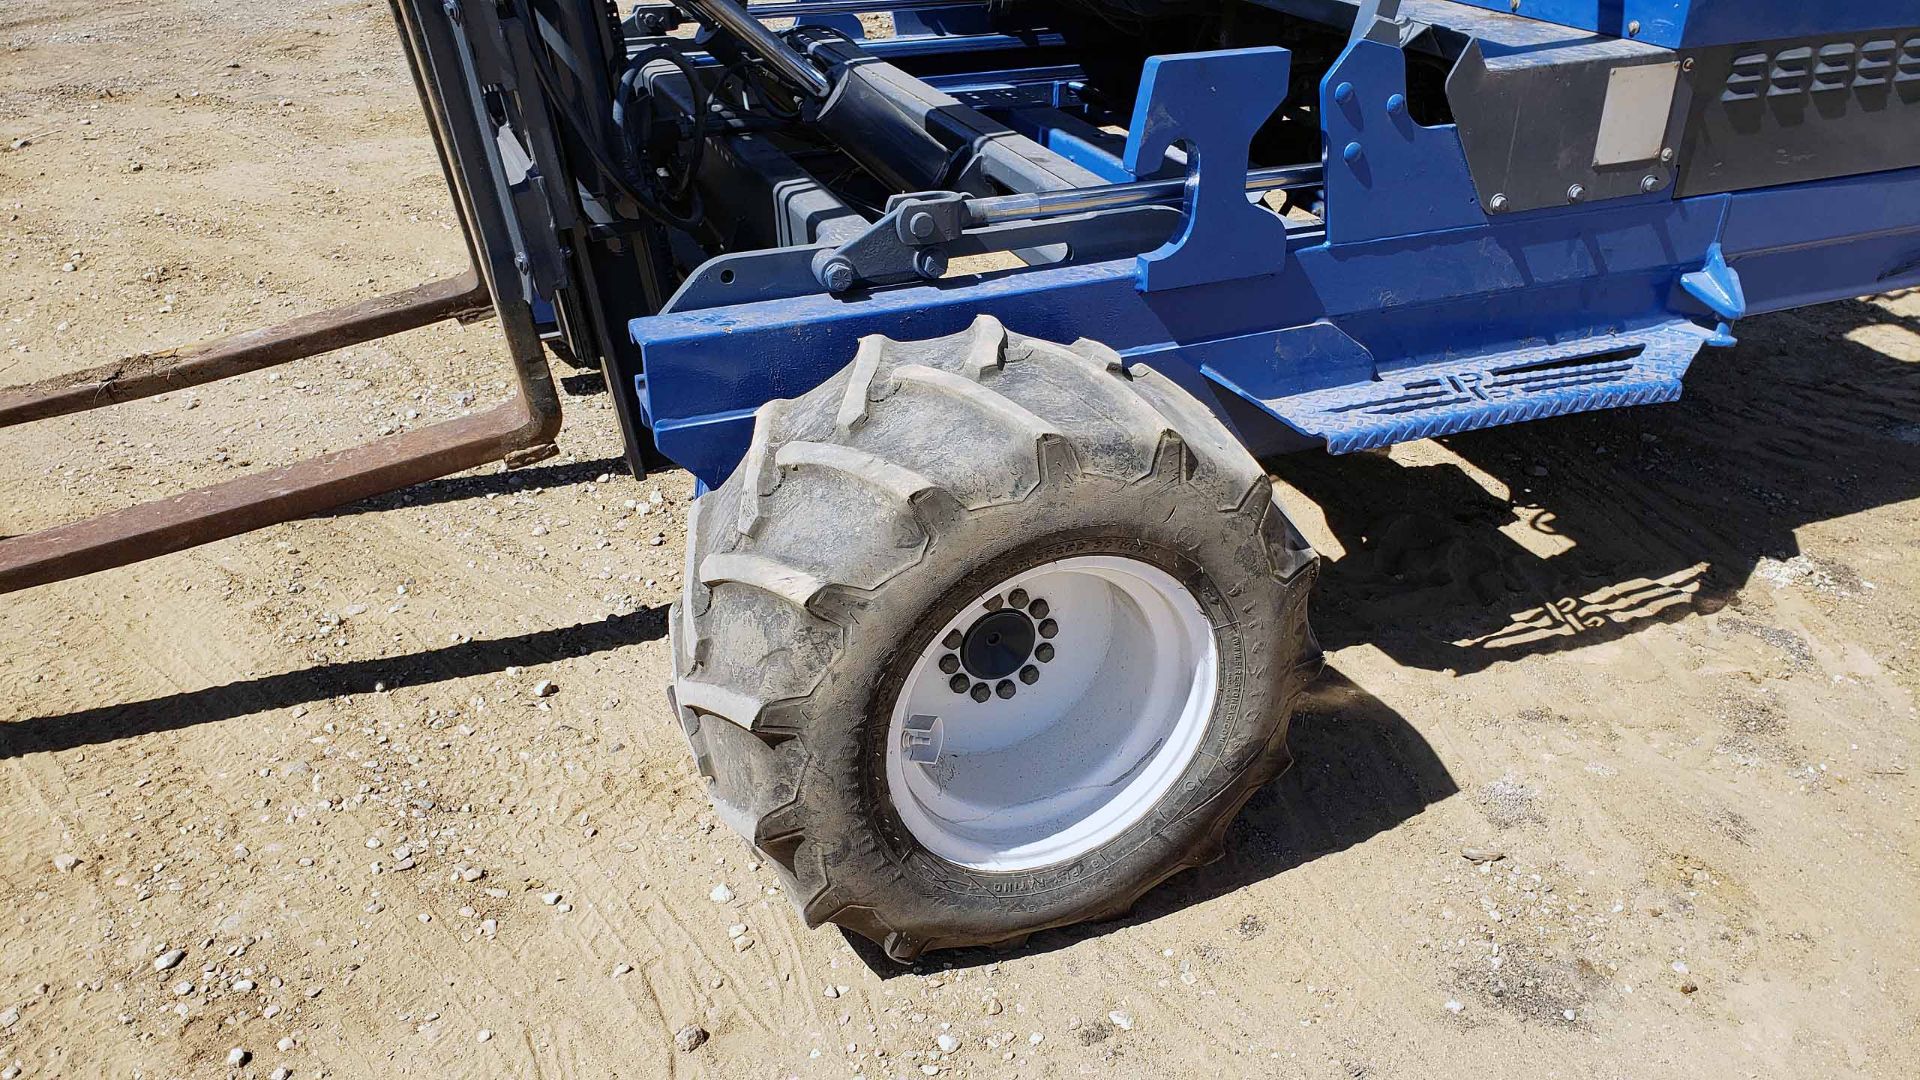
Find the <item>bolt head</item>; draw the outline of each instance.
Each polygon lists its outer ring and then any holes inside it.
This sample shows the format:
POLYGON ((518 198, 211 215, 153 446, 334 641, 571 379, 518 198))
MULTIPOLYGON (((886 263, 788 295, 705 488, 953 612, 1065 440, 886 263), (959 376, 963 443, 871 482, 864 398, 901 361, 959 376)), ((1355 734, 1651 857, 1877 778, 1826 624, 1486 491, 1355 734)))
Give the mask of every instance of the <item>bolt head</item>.
POLYGON ((947 270, 949 263, 948 257, 944 252, 935 250, 923 250, 915 253, 913 261, 915 271, 923 277, 931 280, 941 277, 947 270))
POLYGON ((932 215, 925 211, 919 211, 912 214, 908 220, 908 229, 911 235, 917 238, 924 239, 930 238, 934 233, 936 224, 932 215))
POLYGON ((1662 182, 1659 176, 1650 174, 1642 178, 1640 185, 1640 190, 1644 193, 1650 194, 1659 190, 1662 186, 1662 182))
POLYGON ((1586 193, 1583 185, 1576 183, 1569 186, 1566 193, 1566 198, 1569 203, 1577 202, 1584 198, 1586 193))
POLYGON ((1629 37, 1637 37, 1641 30, 1641 23, 1637 20, 1631 20, 1627 27, 1627 32, 1629 37))
POLYGON ((1667 147, 1662 149, 1659 156, 1662 162, 1669 162, 1673 161, 1676 155, 1672 147, 1667 147))
POLYGON ((1488 204, 1490 209, 1495 212, 1502 212, 1506 210, 1509 204, 1508 197, 1503 193, 1495 193, 1489 200, 1488 204))
POLYGON ((842 292, 852 287, 855 280, 855 272, 851 263, 843 256, 829 254, 826 258, 816 261, 815 272, 816 278, 823 287, 832 292, 842 292))

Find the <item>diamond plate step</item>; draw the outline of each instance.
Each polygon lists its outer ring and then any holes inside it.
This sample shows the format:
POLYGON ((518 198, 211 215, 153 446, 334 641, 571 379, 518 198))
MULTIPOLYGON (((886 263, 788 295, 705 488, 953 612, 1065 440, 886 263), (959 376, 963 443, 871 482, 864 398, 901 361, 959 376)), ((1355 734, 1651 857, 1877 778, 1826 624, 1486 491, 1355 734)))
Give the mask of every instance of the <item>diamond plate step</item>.
POLYGON ((1643 329, 1386 371, 1376 380, 1268 400, 1264 407, 1300 432, 1325 441, 1329 452, 1344 453, 1475 429, 1597 409, 1672 401, 1680 397, 1684 372, 1712 332, 1682 320, 1643 329))

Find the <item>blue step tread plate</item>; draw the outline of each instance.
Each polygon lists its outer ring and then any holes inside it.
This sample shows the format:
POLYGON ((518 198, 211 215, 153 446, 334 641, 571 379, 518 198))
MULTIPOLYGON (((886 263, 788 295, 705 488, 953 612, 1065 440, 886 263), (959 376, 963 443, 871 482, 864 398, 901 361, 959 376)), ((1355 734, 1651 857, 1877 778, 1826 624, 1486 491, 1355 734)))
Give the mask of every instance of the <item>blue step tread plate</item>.
POLYGON ((1683 319, 1640 329, 1386 370, 1377 379, 1263 401, 1263 407, 1306 436, 1324 440, 1330 453, 1345 453, 1481 428, 1605 408, 1666 402, 1680 398, 1683 374, 1711 332, 1683 319))

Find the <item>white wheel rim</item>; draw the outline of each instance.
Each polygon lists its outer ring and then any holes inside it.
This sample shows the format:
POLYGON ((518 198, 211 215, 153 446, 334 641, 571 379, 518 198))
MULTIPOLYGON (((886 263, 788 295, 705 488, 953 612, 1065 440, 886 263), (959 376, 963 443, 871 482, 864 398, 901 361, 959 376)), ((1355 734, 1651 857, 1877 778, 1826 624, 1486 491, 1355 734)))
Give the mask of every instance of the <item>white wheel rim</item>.
POLYGON ((1068 862, 1107 843, 1146 817, 1187 769, 1205 734, 1217 695, 1217 651, 1211 623, 1192 592, 1164 570, 1135 558, 1101 555, 1055 560, 1012 576, 978 596, 936 633, 910 670, 891 713, 886 756, 887 781, 895 810, 918 842, 942 859, 982 871, 1017 872, 1068 862), (1010 598, 1030 629, 1029 657, 1011 673, 997 677, 1023 639, 1010 598), (978 683, 989 687, 987 701, 974 700, 978 683), (1044 618, 1033 616, 1034 601, 1045 601, 1044 618), (1052 659, 1043 661, 1041 644, 1053 646, 1052 659), (1012 684, 1013 697, 1002 697, 1002 683, 1012 684), (1020 668, 1032 668, 1033 682, 1025 682, 1020 668), (1004 629, 991 648, 984 641, 1004 629))

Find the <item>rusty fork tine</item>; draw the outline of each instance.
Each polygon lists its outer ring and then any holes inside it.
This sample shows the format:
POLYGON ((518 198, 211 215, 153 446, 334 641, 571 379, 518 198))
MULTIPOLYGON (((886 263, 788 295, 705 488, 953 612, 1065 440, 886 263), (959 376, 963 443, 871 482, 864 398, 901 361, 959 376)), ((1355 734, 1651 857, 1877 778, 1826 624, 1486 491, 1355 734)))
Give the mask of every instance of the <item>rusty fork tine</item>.
POLYGON ((499 459, 526 444, 530 413, 526 399, 520 397, 490 410, 230 481, 33 533, 0 540, 0 594, 140 561, 296 518, 499 459))
POLYGON ((497 460, 520 464, 551 454, 562 416, 529 303, 518 295, 511 223, 497 188, 469 185, 455 162, 483 157, 490 136, 473 124, 474 102, 463 84, 452 85, 452 101, 426 73, 430 66, 458 64, 457 50, 444 27, 429 28, 413 17, 416 0, 392 0, 403 44, 474 263, 466 274, 268 327, 0 391, 0 427, 93 408, 258 370, 492 306, 518 389, 512 400, 484 412, 39 532, 0 539, 0 594, 128 564, 289 520, 497 460))
POLYGON ((242 332, 176 349, 137 355, 107 364, 0 390, 0 427, 69 414, 211 382, 380 338, 445 319, 486 311, 491 296, 477 274, 470 270, 463 274, 302 317, 275 326, 242 332))

